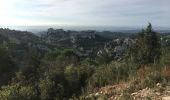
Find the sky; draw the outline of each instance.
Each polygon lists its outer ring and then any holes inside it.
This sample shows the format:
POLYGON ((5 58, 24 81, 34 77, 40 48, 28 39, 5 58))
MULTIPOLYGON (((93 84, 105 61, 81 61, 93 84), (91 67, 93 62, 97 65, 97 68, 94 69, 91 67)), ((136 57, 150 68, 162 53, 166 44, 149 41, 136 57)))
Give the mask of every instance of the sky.
POLYGON ((150 22, 154 25, 156 26, 165 27, 170 27, 170 0, 0 0, 0 26, 10 26, 24 25, 32 26, 41 25, 54 25, 77 26, 122 26, 126 27, 135 26, 143 26, 150 22))

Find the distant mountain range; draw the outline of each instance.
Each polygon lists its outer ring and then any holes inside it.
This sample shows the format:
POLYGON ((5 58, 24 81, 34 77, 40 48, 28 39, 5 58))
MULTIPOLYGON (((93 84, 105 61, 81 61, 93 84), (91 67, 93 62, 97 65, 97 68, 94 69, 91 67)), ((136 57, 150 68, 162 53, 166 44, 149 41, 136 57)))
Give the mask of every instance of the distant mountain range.
MULTIPOLYGON (((29 31, 34 33, 38 33, 44 31, 48 30, 47 29, 52 27, 53 28, 58 29, 73 30, 78 31, 89 30, 104 31, 118 32, 129 33, 136 33, 141 31, 142 27, 115 27, 107 26, 109 27, 95 26, 91 27, 85 26, 52 26, 48 25, 50 26, 0 26, 3 28, 8 28, 18 30, 25 31, 29 31)), ((164 33, 170 32, 170 28, 166 27, 154 27, 155 31, 159 32, 164 33)))

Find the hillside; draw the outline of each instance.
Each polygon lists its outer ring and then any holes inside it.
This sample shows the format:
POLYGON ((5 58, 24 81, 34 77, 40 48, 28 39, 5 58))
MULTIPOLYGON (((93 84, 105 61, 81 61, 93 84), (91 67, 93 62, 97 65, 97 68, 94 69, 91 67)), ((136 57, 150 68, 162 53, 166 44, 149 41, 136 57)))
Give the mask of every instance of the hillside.
POLYGON ((132 34, 128 33, 121 33, 105 31, 101 32, 89 30, 85 31, 75 31, 49 28, 47 31, 44 31, 37 35, 33 33, 25 31, 19 31, 7 29, 0 29, 0 87, 1 85, 0 94, 0 100, 142 100, 168 100, 170 93, 170 37, 169 33, 163 33, 161 34, 154 31, 150 22, 149 25, 139 33, 132 34))

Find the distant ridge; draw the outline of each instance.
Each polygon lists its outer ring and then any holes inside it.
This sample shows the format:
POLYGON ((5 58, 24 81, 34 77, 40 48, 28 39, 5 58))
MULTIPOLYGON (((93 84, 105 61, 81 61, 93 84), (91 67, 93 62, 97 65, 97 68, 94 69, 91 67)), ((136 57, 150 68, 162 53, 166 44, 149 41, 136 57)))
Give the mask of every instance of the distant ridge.
MULTIPOLYGON (((61 29, 68 30, 72 30, 79 31, 88 30, 103 31, 119 32, 128 33, 136 33, 141 31, 142 27, 135 27, 137 28, 131 27, 116 27, 112 26, 114 27, 108 26, 109 27, 97 26, 90 26, 92 27, 84 26, 52 26, 48 25, 50 26, 0 26, 3 28, 16 29, 14 30, 29 31, 34 33, 38 33, 44 31, 45 31, 49 28, 61 29)), ((170 28, 160 27, 154 27, 155 31, 159 32, 164 33, 170 32, 170 28)))

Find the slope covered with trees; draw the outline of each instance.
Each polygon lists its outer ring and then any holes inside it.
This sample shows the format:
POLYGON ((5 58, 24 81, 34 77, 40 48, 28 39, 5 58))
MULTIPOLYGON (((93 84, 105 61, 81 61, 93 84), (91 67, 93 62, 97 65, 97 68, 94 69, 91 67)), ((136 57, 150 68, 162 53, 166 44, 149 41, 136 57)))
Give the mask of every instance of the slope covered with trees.
POLYGON ((170 81, 170 55, 168 43, 168 35, 164 35, 157 33, 153 30, 152 25, 149 23, 148 27, 137 34, 128 36, 117 36, 112 39, 104 37, 103 36, 92 31, 81 32, 58 30, 48 30, 48 34, 44 34, 40 37, 28 32, 24 32, 5 29, 0 29, 0 69, 1 73, 0 78, 0 100, 69 100, 67 99, 76 100, 95 100, 99 99, 108 100, 109 98, 114 100, 126 100, 126 98, 137 99, 148 98, 152 99, 156 97, 160 98, 165 95, 170 81), (149 90, 144 88, 155 89, 160 89, 155 91, 161 94, 155 96, 153 91, 153 96, 149 95, 142 97, 137 97, 134 93, 141 90, 145 92, 149 90), (156 87, 161 84, 160 88, 156 87), (119 99, 114 99, 119 96, 119 99), (69 42, 71 43, 65 46, 69 42))

